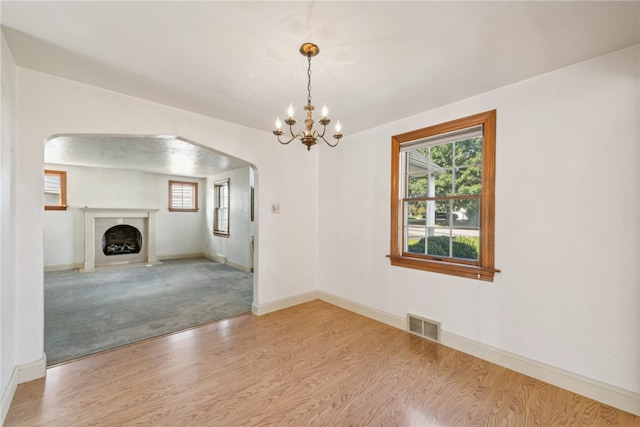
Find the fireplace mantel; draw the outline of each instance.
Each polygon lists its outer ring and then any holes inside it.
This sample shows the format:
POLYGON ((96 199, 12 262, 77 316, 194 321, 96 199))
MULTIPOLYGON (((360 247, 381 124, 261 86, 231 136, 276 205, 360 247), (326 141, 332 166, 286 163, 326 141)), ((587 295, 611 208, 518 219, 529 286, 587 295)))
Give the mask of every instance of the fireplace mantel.
POLYGON ((145 218, 147 223, 147 227, 146 239, 147 257, 146 261, 150 263, 157 261, 155 250, 155 216, 159 209, 123 208, 102 208, 86 207, 80 209, 84 212, 85 238, 85 253, 84 270, 91 270, 95 269, 95 262, 96 254, 95 250, 96 228, 96 218, 116 218, 124 221, 124 218, 145 218))
POLYGON ((129 208, 103 208, 85 207, 80 209, 86 213, 93 213, 99 217, 143 217, 148 216, 146 214, 152 213, 156 213, 160 209, 151 209, 129 208), (141 215, 132 215, 130 214, 143 214, 141 215), (124 215, 119 215, 120 212, 124 215))

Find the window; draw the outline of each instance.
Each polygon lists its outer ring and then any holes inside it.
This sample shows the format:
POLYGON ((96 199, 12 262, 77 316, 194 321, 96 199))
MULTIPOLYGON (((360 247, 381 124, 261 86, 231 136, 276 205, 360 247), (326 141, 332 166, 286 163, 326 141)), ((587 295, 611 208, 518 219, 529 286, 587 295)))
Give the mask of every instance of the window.
POLYGON ((45 210, 67 210, 66 199, 66 171, 44 170, 44 204, 45 210))
POLYGON ((495 144, 496 110, 398 135, 392 136, 391 219, 391 265, 491 281, 497 271, 494 267, 494 220, 495 144))
POLYGON ((198 184, 195 182, 170 181, 169 182, 169 211, 176 212, 197 212, 198 208, 198 184))
POLYGON ((214 235, 229 236, 229 179, 214 182, 214 224, 213 229, 214 235))

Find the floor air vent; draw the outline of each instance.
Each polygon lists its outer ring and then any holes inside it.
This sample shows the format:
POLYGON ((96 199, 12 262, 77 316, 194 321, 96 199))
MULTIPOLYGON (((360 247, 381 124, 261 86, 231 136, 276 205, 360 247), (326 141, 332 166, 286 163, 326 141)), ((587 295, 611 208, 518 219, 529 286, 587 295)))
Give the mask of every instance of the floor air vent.
POLYGON ((407 323, 408 331, 413 334, 433 341, 440 342, 440 323, 424 318, 411 314, 407 314, 407 323))

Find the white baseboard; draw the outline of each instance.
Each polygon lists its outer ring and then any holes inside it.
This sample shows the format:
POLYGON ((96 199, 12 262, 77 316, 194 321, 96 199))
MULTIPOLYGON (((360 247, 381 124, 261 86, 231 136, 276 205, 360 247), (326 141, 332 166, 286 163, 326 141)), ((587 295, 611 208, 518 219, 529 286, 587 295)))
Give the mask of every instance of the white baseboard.
MULTIPOLYGON (((203 257, 220 263, 228 265, 239 270, 251 273, 253 272, 253 267, 239 264, 232 261, 223 256, 214 255, 206 253, 192 253, 188 254, 184 254, 164 255, 156 257, 156 263, 167 260, 173 260, 195 258, 203 257)), ((90 271, 95 271, 98 267, 92 266, 89 269, 85 268, 85 263, 80 263, 45 266, 43 271, 48 272, 76 269, 90 271)), ((139 261, 131 264, 137 264, 148 263, 147 261, 139 261)))
POLYGON ((636 415, 640 415, 640 393, 618 387, 553 366, 475 341, 443 331, 441 339, 442 344, 477 357, 559 387, 609 405, 636 415))
POLYGON ((158 261, 183 259, 196 258, 207 257, 205 253, 199 252, 200 253, 178 254, 158 255, 156 257, 158 261))
POLYGON ((12 401, 19 384, 27 382, 44 377, 46 374, 46 354, 43 354, 43 357, 39 360, 16 366, 13 371, 8 383, 7 387, 3 390, 0 405, 1 409, 0 418, 0 425, 3 425, 9 410, 12 401))
POLYGON ((240 270, 246 272, 251 273, 253 272, 253 268, 243 265, 236 263, 232 261, 227 261, 227 263, 226 264, 238 270, 240 270))
POLYGON ((253 267, 247 266, 234 262, 230 260, 226 257, 222 255, 217 255, 205 253, 204 257, 222 264, 225 264, 239 270, 251 273, 253 272, 253 267))
POLYGON ((319 291, 313 291, 306 293, 297 295, 287 298, 270 302, 265 304, 258 305, 254 303, 252 305, 252 313, 258 316, 277 311, 290 307, 319 299, 319 291))
POLYGON ((44 272, 48 272, 59 271, 77 269, 82 269, 84 268, 84 264, 85 263, 81 262, 80 263, 68 264, 57 265, 45 266, 44 268, 44 272))
MULTIPOLYGON (((618 387, 531 359, 444 331, 442 331, 441 344, 540 380, 556 386, 601 402, 636 415, 640 415, 640 393, 618 387)), ((399 329, 406 330, 406 317, 395 315, 334 295, 319 290, 318 298, 324 301, 399 329)))
POLYGON ((347 299, 328 293, 319 290, 319 299, 329 303, 364 316, 378 321, 399 329, 406 330, 406 326, 407 322, 405 317, 397 316, 347 299))
POLYGON ((18 381, 17 366, 13 371, 8 383, 7 387, 3 391, 1 399, 1 412, 0 425, 4 425, 4 422, 8 413, 10 406, 18 386, 18 381))
POLYGON ((28 382, 37 379, 45 377, 46 373, 47 363, 47 357, 44 352, 41 359, 24 364, 18 365, 16 369, 18 377, 18 384, 28 382))

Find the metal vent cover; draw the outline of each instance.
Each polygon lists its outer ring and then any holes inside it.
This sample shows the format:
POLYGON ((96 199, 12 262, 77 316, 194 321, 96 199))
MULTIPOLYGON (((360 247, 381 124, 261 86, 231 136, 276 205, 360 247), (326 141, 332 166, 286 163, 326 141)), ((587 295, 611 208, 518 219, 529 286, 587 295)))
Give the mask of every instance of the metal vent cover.
POLYGON ((440 342, 440 334, 441 326, 440 322, 433 321, 419 316, 408 313, 407 316, 407 331, 413 334, 433 341, 440 342))

